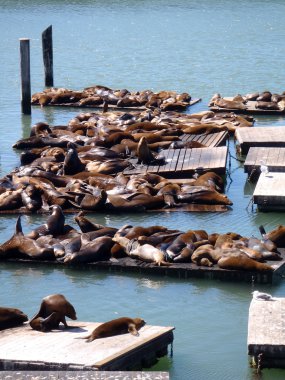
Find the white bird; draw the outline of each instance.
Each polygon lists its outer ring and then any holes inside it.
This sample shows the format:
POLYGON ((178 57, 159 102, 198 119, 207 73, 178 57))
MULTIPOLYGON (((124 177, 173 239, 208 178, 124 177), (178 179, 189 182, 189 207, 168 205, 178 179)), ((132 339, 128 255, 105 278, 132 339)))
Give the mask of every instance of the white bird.
POLYGON ((261 173, 264 173, 265 175, 269 173, 267 172, 269 172, 268 167, 263 160, 260 160, 260 169, 261 173))
POLYGON ((263 293, 256 290, 256 291, 252 291, 253 299, 257 300, 270 301, 275 301, 276 299, 269 294, 267 293, 263 293))

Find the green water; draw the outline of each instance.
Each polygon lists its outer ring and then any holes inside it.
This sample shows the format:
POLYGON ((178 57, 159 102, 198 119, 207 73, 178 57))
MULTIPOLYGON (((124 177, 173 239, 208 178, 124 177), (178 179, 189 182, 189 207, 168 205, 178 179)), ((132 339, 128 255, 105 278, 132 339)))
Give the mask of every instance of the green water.
MULTIPOLYGON (((49 25, 53 25, 54 65, 55 86, 78 89, 95 84, 132 90, 150 89, 157 91, 164 89, 190 92, 193 97, 202 97, 203 101, 192 108, 191 113, 206 109, 208 101, 216 91, 225 96, 268 89, 275 93, 285 91, 284 80, 285 32, 284 25, 285 1, 235 1, 229 0, 171 1, 167 0, 91 1, 24 1, 0 0, 0 131, 0 175, 6 174, 19 164, 19 153, 10 148, 17 139, 28 136, 31 125, 39 121, 45 121, 53 125, 67 123, 79 110, 33 108, 32 116, 22 116, 20 111, 19 38, 30 38, 32 92, 41 91, 44 85, 41 45, 41 33, 49 25)), ((150 324, 175 326, 174 357, 163 357, 152 370, 168 370, 173 380, 198 380, 253 379, 253 374, 248 362, 246 341, 248 309, 253 289, 264 290, 281 297, 285 294, 284 279, 278 286, 257 286, 253 284, 235 284, 204 280, 181 280, 162 277, 129 275, 34 266, 27 267, 0 263, 0 305, 19 307, 30 316, 35 312, 43 296, 56 292, 62 292, 75 306, 80 320, 103 321, 122 315, 141 316, 150 324)), ((92 219, 104 224, 117 227, 126 223, 145 225, 159 224, 184 230, 192 228, 220 232, 235 231, 247 236, 258 235, 258 225, 263 224, 268 231, 278 224, 285 224, 284 213, 261 213, 249 206, 254 185, 248 182, 241 163, 235 160, 235 146, 232 140, 230 146, 231 158, 228 162, 227 194, 235 204, 228 213, 171 213, 140 215, 93 215, 92 219)), ((12 236, 16 216, 0 216, 0 242, 12 236)), ((259 117, 256 122, 257 127, 268 125, 285 125, 283 117, 259 117)), ((27 232, 44 221, 41 216, 23 216, 23 228, 27 232)), ((285 379, 285 372, 281 370, 264 370, 262 379, 285 379)), ((72 216, 67 216, 67 222, 73 224, 72 216)))

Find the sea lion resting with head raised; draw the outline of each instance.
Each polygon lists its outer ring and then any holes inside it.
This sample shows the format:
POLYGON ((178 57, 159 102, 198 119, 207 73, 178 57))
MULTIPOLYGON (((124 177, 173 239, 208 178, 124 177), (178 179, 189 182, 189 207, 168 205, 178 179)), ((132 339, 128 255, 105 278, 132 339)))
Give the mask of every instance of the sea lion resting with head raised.
POLYGON ((139 318, 134 318, 122 317, 117 319, 116 319, 103 323, 94 330, 91 334, 81 339, 87 339, 86 343, 87 342, 91 342, 96 339, 103 338, 129 333, 135 336, 139 336, 138 330, 143 327, 147 323, 143 319, 139 318))

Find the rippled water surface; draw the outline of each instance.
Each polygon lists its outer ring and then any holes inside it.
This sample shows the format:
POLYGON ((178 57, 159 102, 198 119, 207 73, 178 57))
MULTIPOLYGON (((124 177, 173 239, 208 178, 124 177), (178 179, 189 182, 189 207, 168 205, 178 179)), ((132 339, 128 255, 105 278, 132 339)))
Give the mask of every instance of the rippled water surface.
MULTIPOLYGON (((204 100, 190 110, 194 112, 206 109, 210 98, 216 91, 226 96, 268 89, 279 93, 284 91, 285 30, 284 25, 285 1, 235 1, 229 0, 171 1, 167 0, 113 1, 26 1, 0 0, 0 7, 0 90, 1 94, 0 109, 0 173, 2 177, 19 164, 19 154, 10 147, 19 138, 28 136, 31 125, 40 121, 46 121, 52 125, 65 124, 78 113, 78 109, 33 109, 32 116, 22 116, 20 111, 19 38, 30 37, 32 92, 43 91, 44 85, 41 45, 41 33, 49 25, 53 25, 54 65, 55 86, 79 89, 96 83, 116 88, 187 91, 194 97, 200 97, 204 100)), ((284 297, 285 287, 284 281, 276 286, 260 286, 203 280, 181 280, 161 277, 118 274, 35 266, 27 267, 1 263, 0 268, 0 305, 19 307, 30 316, 35 312, 42 297, 55 292, 63 292, 77 308, 79 320, 104 321, 120 315, 142 316, 151 324, 175 326, 174 355, 160 360, 153 370, 168 370, 172 380, 200 380, 251 379, 253 374, 248 362, 246 341, 248 309, 253 287, 284 297)), ((120 226, 126 223, 146 225, 158 224, 185 230, 191 228, 222 232, 230 230, 249 236, 258 234, 258 226, 263 223, 267 230, 285 222, 284 213, 261 213, 251 209, 250 201, 254 186, 246 181, 242 163, 235 160, 235 146, 232 140, 230 146, 231 157, 228 162, 227 195, 235 202, 231 211, 222 214, 162 213, 143 215, 93 215, 92 219, 110 226, 120 226)), ((0 242, 5 241, 13 232, 16 216, 0 216, 0 242)), ((258 117, 256 123, 258 127, 269 125, 285 125, 283 117, 258 117)), ((23 227, 26 232, 43 222, 42 216, 24 216, 23 227)), ((285 372, 280 370, 263 371, 263 379, 284 379, 285 372)), ((73 224, 72 216, 67 216, 67 222, 73 224)))

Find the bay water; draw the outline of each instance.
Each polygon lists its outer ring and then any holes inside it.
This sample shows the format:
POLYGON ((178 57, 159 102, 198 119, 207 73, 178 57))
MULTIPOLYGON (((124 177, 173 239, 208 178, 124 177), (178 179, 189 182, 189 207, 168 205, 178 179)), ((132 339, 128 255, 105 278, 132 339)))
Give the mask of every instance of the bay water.
MULTIPOLYGON (((284 25, 285 1, 274 1, 191 0, 187 1, 153 0, 85 0, 38 0, 0 0, 0 132, 0 173, 2 177, 19 164, 19 153, 11 148, 16 140, 28 136, 32 125, 41 120, 52 125, 65 124, 78 113, 78 109, 33 108, 31 116, 21 115, 20 98, 19 38, 30 38, 32 93, 44 90, 44 75, 41 46, 41 32, 49 26, 53 25, 54 65, 55 86, 79 89, 96 84, 132 90, 173 90, 190 93, 194 97, 201 97, 202 101, 186 112, 204 111, 212 95, 217 92, 224 96, 267 90, 279 93, 285 92, 284 69, 285 46, 284 42, 285 32, 284 25)), ((176 279, 164 277, 90 271, 34 265, 28 266, 0 263, 0 302, 2 306, 18 307, 31 316, 36 312, 42 297, 54 293, 63 293, 76 308, 79 320, 102 322, 120 316, 142 316, 149 324, 175 326, 173 350, 173 357, 164 357, 150 370, 168 370, 172 380, 200 380, 253 379, 255 374, 248 364, 247 347, 247 319, 252 290, 258 289, 283 298, 285 291, 284 279, 277 285, 240 284, 199 279, 176 279)), ((101 214, 92 214, 89 219, 110 226, 119 227, 126 223, 147 226, 157 224, 182 230, 203 229, 210 233, 234 231, 246 236, 259 236, 258 227, 262 223, 267 231, 285 223, 284 213, 271 212, 263 213, 250 206, 254 184, 248 182, 242 163, 236 159, 235 142, 231 139, 227 170, 226 193, 234 204, 227 213, 201 213, 101 214)), ((0 242, 7 240, 13 233, 16 215, 2 216, 0 218, 0 242)), ((262 116, 256 118, 256 127, 285 125, 284 117, 262 116)), ((45 216, 22 216, 23 228, 26 233, 44 222, 45 216)), ((284 370, 262 370, 262 379, 285 379, 284 370)), ((65 222, 75 225, 72 215, 68 215, 65 222)))

